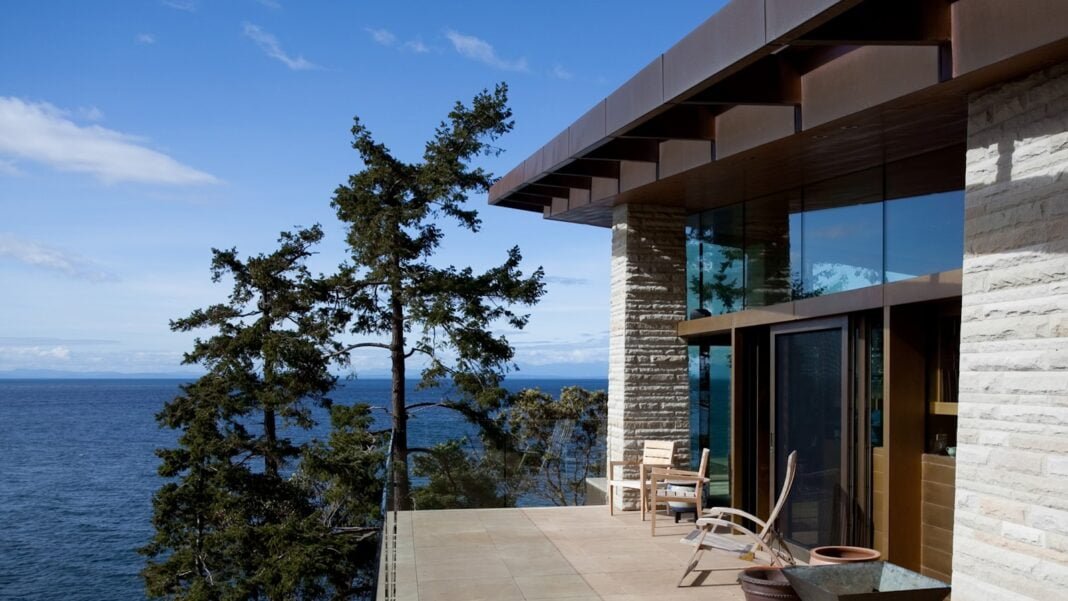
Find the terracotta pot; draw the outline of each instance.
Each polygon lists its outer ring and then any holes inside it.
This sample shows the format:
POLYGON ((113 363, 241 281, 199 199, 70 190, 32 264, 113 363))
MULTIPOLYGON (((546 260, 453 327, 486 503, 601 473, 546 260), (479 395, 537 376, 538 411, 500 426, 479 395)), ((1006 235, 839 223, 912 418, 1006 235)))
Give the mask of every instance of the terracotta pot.
POLYGON ((779 568, 770 566, 755 566, 743 570, 739 575, 738 579, 745 597, 746 601, 800 601, 793 588, 779 568))
POLYGON ((809 565, 825 565, 877 561, 881 559, 881 553, 876 550, 867 548, 847 546, 825 546, 815 548, 810 551, 809 565))

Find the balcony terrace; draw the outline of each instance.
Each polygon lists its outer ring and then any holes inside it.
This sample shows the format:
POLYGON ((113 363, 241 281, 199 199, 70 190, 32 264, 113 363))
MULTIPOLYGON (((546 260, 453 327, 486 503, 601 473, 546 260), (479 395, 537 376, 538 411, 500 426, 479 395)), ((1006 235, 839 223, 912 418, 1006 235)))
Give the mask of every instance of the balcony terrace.
POLYGON ((676 585, 693 548, 679 543, 681 537, 693 528, 692 522, 675 524, 669 516, 658 516, 656 537, 651 536, 649 521, 643 522, 638 511, 620 512, 611 517, 605 506, 410 511, 389 515, 377 599, 404 601, 542 600, 668 601, 698 599, 709 601, 744 599, 732 568, 753 565, 719 553, 705 553, 697 572, 681 588, 676 585))

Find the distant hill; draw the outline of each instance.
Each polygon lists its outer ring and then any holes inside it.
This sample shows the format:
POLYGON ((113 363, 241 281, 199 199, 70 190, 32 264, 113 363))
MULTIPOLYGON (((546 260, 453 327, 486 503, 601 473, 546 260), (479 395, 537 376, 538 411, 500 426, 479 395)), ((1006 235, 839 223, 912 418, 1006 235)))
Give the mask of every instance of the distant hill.
MULTIPOLYGON (((85 372, 43 369, 15 369, 0 372, 0 379, 179 379, 190 380, 198 377, 201 372, 152 372, 132 373, 103 371, 85 372)), ((552 364, 533 366, 521 366, 521 371, 509 373, 508 379, 514 380, 537 379, 607 379, 608 370, 607 363, 576 363, 572 364, 552 364)), ((357 373, 361 379, 380 379, 389 377, 389 373, 381 370, 365 370, 357 373)))
POLYGON ((129 373, 100 371, 96 372, 84 372, 42 369, 13 369, 15 370, 0 371, 0 379, 175 379, 192 380, 199 376, 199 373, 179 372, 166 373, 162 372, 129 373))

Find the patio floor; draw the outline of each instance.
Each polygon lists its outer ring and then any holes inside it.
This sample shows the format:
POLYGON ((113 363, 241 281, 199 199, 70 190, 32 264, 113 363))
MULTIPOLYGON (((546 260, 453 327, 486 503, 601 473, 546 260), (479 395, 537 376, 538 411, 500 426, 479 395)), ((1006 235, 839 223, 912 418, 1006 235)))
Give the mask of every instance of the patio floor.
POLYGON ((651 536, 648 521, 642 522, 638 511, 618 512, 611 517, 606 506, 563 507, 400 512, 397 521, 396 596, 386 597, 383 593, 384 582, 380 582, 379 598, 406 601, 543 600, 553 599, 622 601, 743 600, 734 570, 708 571, 715 568, 740 568, 751 565, 720 553, 706 553, 697 570, 680 589, 676 585, 693 548, 679 543, 680 538, 693 528, 692 522, 675 525, 671 517, 658 517, 656 538, 651 536))

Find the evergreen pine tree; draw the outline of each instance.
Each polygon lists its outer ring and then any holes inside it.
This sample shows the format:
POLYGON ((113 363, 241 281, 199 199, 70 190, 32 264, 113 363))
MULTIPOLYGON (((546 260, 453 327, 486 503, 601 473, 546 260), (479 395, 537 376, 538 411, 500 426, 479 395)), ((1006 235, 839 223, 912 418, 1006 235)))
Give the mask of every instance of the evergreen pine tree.
MULTIPOLYGON (((291 477, 302 449, 285 435, 288 428, 307 429, 312 425, 312 405, 326 406, 336 379, 328 371, 339 321, 323 299, 323 284, 309 273, 305 263, 323 232, 317 227, 281 234, 279 249, 271 253, 241 260, 235 250, 213 250, 212 280, 232 279, 233 287, 228 302, 200 309, 170 325, 174 331, 213 330, 211 337, 197 339, 183 363, 201 365, 208 373, 189 385, 156 416, 160 425, 180 431, 177 448, 160 449, 160 475, 169 479, 153 497, 155 535, 142 552, 150 558, 142 574, 150 597, 193 600, 236 599, 349 598, 358 585, 352 565, 358 562, 365 539, 346 535, 324 512, 318 496, 311 493, 306 479, 291 477)), ((326 483, 323 487, 353 488, 366 483, 382 459, 365 434, 370 419, 357 415, 341 416, 344 427, 361 432, 363 455, 354 458, 356 475, 329 471, 330 461, 318 461, 311 473, 326 483)), ((329 458, 330 453, 319 448, 317 455, 329 458)))
POLYGON ((421 386, 432 387, 449 383, 455 392, 437 404, 459 411, 490 435, 496 422, 492 417, 506 395, 500 383, 511 362, 514 352, 506 338, 491 331, 496 324, 520 330, 528 318, 511 310, 512 305, 533 305, 544 293, 541 268, 528 277, 520 271, 521 256, 517 247, 510 249, 503 264, 478 274, 472 268, 440 267, 430 261, 444 240, 443 224, 450 222, 462 230, 477 231, 481 223, 475 210, 465 207, 468 194, 487 192, 493 180, 488 172, 469 163, 477 157, 498 152, 491 142, 512 129, 511 111, 507 105, 507 87, 500 83, 493 92, 483 91, 467 106, 458 102, 425 146, 421 160, 412 164, 396 158, 357 118, 352 129, 353 145, 365 167, 337 189, 332 203, 340 220, 348 226, 347 240, 353 263, 344 270, 341 285, 352 312, 351 332, 363 338, 346 350, 367 347, 383 349, 389 353, 392 378, 391 396, 398 507, 410 508, 407 425, 410 410, 422 404, 407 404, 405 392, 406 360, 417 354, 422 355, 421 386))

